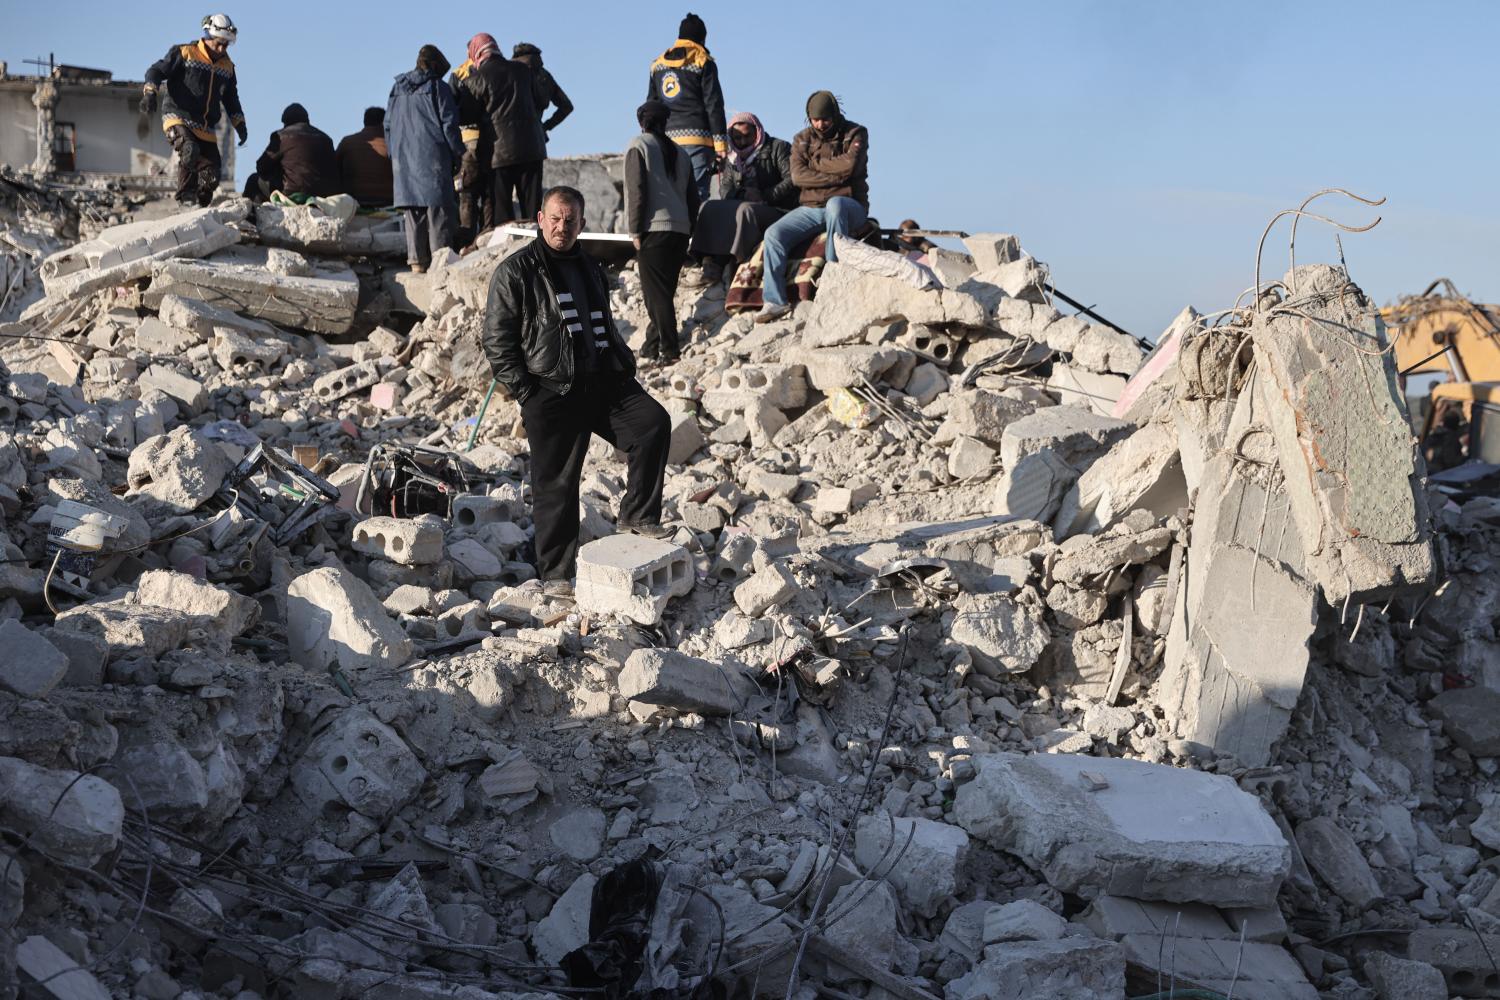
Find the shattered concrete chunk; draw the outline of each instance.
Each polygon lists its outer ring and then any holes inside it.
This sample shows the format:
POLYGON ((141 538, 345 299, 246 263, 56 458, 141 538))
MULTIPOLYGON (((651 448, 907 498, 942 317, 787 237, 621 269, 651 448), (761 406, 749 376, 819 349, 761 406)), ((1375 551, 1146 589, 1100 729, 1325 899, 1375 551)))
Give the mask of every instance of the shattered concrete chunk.
POLYGON ((1315 874, 1330 888, 1358 911, 1364 910, 1382 898, 1384 894, 1363 854, 1351 836, 1330 817, 1316 816, 1303 821, 1296 827, 1296 841, 1304 859, 1315 874))
POLYGON ((1060 507, 1064 497, 1077 478, 1077 472, 1063 461, 1048 447, 1020 459, 1017 464, 1006 469, 1003 475, 996 480, 993 507, 996 514, 1049 523, 1060 507))
POLYGON ((119 792, 108 782, 94 774, 80 777, 77 771, 46 769, 16 758, 0 757, 0 818, 8 828, 30 838, 35 847, 62 860, 89 865, 116 848, 121 834, 124 812, 119 792))
POLYGON ((554 966, 558 965, 566 954, 580 947, 589 940, 589 921, 593 890, 598 880, 595 876, 586 872, 575 880, 556 902, 547 916, 538 922, 531 938, 532 946, 540 960, 554 966))
POLYGON ((1043 449, 1050 449, 1062 460, 1075 468, 1081 468, 1107 448, 1131 431, 1134 425, 1073 406, 1049 407, 1007 423, 1003 430, 1000 443, 1002 465, 1008 469, 1015 468, 1022 459, 1043 449))
POLYGON ((188 575, 168 570, 150 570, 141 576, 131 596, 133 603, 175 611, 191 618, 189 628, 200 630, 211 647, 227 651, 232 639, 243 634, 259 620, 262 606, 254 599, 219 586, 199 581, 188 575))
POLYGON ((16 965, 30 982, 23 981, 22 985, 42 984, 33 987, 33 991, 40 989, 58 1000, 109 1000, 110 994, 92 973, 44 936, 30 935, 15 946, 16 965))
POLYGON ((188 513, 198 508, 218 491, 232 467, 227 457, 217 444, 199 437, 190 426, 183 425, 166 434, 153 437, 141 443, 131 452, 127 473, 131 494, 145 496, 177 513, 188 513))
POLYGON ((860 816, 855 832, 855 860, 872 877, 886 879, 894 886, 905 904, 923 916, 936 916, 942 903, 953 897, 957 890, 957 874, 968 856, 969 836, 959 827, 923 818, 893 818, 883 814, 860 816))
POLYGON ((1097 460, 1081 476, 1062 504, 1056 523, 1059 539, 1080 532, 1097 532, 1112 526, 1131 511, 1143 509, 1164 518, 1188 506, 1188 497, 1174 430, 1165 425, 1152 422, 1125 438, 1097 460))
POLYGON ((1032 668, 1046 646, 1050 636, 1039 608, 1028 604, 1020 604, 1005 594, 964 594, 955 604, 956 612, 951 628, 951 639, 966 646, 974 655, 977 663, 995 677, 1005 673, 1022 673, 1032 668))
POLYGON ((68 657, 41 634, 33 631, 14 619, 0 620, 0 667, 0 688, 25 698, 43 698, 64 678, 68 670, 68 657))
POLYGON ((815 347, 854 343, 861 339, 868 327, 897 319, 929 325, 959 324, 980 327, 985 321, 985 308, 979 300, 962 289, 921 289, 900 279, 862 271, 848 264, 830 262, 819 279, 814 322, 804 334, 807 343, 815 347))
POLYGON ((800 591, 799 585, 784 564, 773 561, 733 589, 735 603, 743 614, 754 617, 762 614, 770 608, 784 603, 800 591))
MULTIPOLYGON (((897 901, 891 889, 885 882, 857 880, 839 888, 828 905, 829 912, 844 914, 841 918, 827 926, 822 934, 837 949, 882 970, 890 970, 900 942, 897 924, 897 901)), ((845 982, 862 978, 858 973, 830 963, 828 975, 831 982, 845 982)))
POLYGON ((1365 961, 1364 970, 1380 1000, 1446 1000, 1449 994, 1443 975, 1437 968, 1427 963, 1400 958, 1383 952, 1372 951, 1365 961))
POLYGON ((1055 940, 1009 942, 985 947, 983 961, 970 972, 948 984, 946 995, 950 1000, 1031 1000, 1039 997, 1100 998, 1125 996, 1125 959, 1117 945, 1086 937, 1074 937, 1055 940))
POLYGON ((737 667, 701 659, 673 650, 639 649, 630 654, 618 679, 620 694, 629 700, 708 715, 720 716, 743 711, 747 699, 759 693, 757 686, 737 667))
POLYGON ((383 820, 416 797, 428 775, 402 737, 361 706, 341 710, 327 727, 317 734, 291 772, 291 786, 298 798, 312 810, 320 811, 329 803, 340 803, 373 820, 383 820))
POLYGON ((1443 691, 1428 702, 1428 706, 1441 721, 1445 732, 1454 743, 1471 753, 1483 757, 1500 757, 1500 693, 1488 687, 1467 688, 1443 691))
POLYGON ((325 670, 336 666, 345 669, 395 669, 411 657, 412 644, 366 583, 341 568, 323 567, 297 577, 287 589, 287 633, 289 650, 294 661, 312 669, 325 670))
POLYGON ((1014 852, 1043 871, 1052 886, 1088 897, 1102 893, 1175 901, 1196 901, 1235 906, 1270 906, 1290 867, 1291 853, 1281 833, 1255 797, 1244 792, 1228 777, 1124 759, 999 753, 975 757, 977 778, 958 787, 954 816, 964 829, 997 849, 1014 852), (1085 771, 1104 777, 1109 787, 1092 791, 1082 780, 1085 771))

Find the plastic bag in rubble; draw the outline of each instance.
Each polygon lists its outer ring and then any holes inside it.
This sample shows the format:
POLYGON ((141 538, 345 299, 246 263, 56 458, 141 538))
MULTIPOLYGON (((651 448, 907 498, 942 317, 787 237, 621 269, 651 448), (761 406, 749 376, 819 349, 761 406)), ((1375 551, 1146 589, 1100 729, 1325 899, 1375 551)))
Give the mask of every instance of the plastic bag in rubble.
POLYGON ((839 388, 827 396, 827 406, 830 414, 840 423, 852 429, 858 429, 870 426, 878 419, 879 411, 868 401, 863 400, 847 388, 839 388))
POLYGON ((592 890, 588 943, 563 957, 561 964, 571 986, 600 991, 607 1000, 692 1000, 702 995, 707 984, 710 944, 723 934, 722 922, 692 887, 689 867, 641 858, 616 867, 601 878, 592 890))

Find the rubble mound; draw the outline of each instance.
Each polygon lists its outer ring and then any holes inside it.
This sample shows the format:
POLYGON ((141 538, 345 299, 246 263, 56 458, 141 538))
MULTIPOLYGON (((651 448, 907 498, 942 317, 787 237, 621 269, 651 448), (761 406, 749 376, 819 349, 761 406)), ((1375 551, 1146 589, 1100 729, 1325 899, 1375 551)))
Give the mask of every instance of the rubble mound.
MULTIPOLYGON (((227 200, 212 208, 24 245, 26 298, 0 331, 0 985, 51 996, 452 998, 727 993, 767 997, 1112 998, 1175 990, 1248 998, 1488 995, 1500 946, 1500 722, 1500 544, 1492 500, 1428 487, 1376 311, 1342 268, 1307 264, 1210 322, 1189 307, 1153 346, 1056 306, 1047 270, 1012 236, 985 233, 935 255, 915 285, 907 261, 871 248, 825 268, 816 300, 765 326, 725 314, 723 287, 683 288, 684 360, 641 376, 673 416, 664 540, 618 531, 624 456, 596 441, 584 473, 576 599, 534 579, 526 443, 515 404, 494 396, 477 336, 489 274, 523 239, 498 237, 419 276, 393 262, 389 221, 227 200)), ((634 265, 612 265, 612 309, 637 343, 647 322, 634 265)), ((602 190, 614 183, 601 163, 579 161, 602 190)))

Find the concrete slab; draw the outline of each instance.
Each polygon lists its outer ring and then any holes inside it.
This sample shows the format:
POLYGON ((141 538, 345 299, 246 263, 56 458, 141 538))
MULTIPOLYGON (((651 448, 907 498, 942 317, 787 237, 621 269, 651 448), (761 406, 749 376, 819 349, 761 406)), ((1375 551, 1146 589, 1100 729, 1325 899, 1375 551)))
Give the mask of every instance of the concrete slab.
POLYGON ((974 758, 978 777, 959 787, 954 814, 961 826, 993 847, 1015 853, 1041 870, 1055 887, 1089 897, 1104 893, 1140 898, 1234 906, 1271 905, 1290 867, 1290 848, 1257 799, 1243 791, 1228 777, 1123 759, 1047 755, 1027 757, 1002 752, 974 758), (1104 778, 1108 787, 1092 791, 1082 777, 1084 771, 1104 778))
POLYGON ((347 333, 353 326, 359 299, 360 283, 349 265, 325 259, 312 262, 312 274, 301 275, 277 273, 270 268, 269 254, 287 252, 253 246, 218 254, 213 260, 167 260, 152 265, 151 284, 143 297, 146 305, 156 309, 167 294, 194 299, 283 326, 334 334, 347 333))

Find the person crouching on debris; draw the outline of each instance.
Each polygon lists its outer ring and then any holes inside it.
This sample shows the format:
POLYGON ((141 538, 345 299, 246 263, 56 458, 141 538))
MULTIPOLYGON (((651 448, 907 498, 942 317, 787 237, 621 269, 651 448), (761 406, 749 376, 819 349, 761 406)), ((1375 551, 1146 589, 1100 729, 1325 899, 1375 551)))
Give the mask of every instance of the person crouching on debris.
POLYGON ((630 143, 625 157, 625 203, 628 229, 636 249, 642 289, 649 320, 642 358, 672 364, 681 356, 674 300, 698 208, 697 188, 688 155, 679 149, 664 130, 671 111, 663 102, 648 99, 636 112, 641 131, 630 143))
POLYGON ((791 178, 800 190, 800 206, 770 226, 764 237, 763 308, 756 314, 756 322, 768 322, 784 316, 791 311, 786 292, 786 265, 792 251, 821 232, 827 232, 826 260, 836 262, 835 235, 852 236, 868 222, 868 130, 845 118, 833 93, 818 90, 807 101, 806 112, 809 125, 794 137, 791 154, 791 178))
POLYGON ((142 114, 154 114, 160 102, 163 131, 177 154, 177 201, 208 207, 220 180, 222 162, 215 130, 225 110, 242 146, 248 141, 248 131, 237 91, 235 68, 226 51, 237 38, 237 28, 226 14, 212 14, 202 21, 203 37, 194 42, 173 46, 163 58, 147 69, 141 104, 142 114))
POLYGON ((458 108, 450 87, 441 79, 451 66, 437 46, 425 45, 420 49, 415 69, 397 76, 388 100, 384 128, 392 163, 394 207, 404 209, 408 263, 416 273, 426 271, 434 252, 454 246, 457 230, 457 210, 453 176, 465 152, 460 134, 458 108))
POLYGON ((697 285, 714 284, 722 279, 726 266, 735 266, 749 260, 761 243, 764 231, 798 205, 799 193, 791 178, 789 142, 768 135, 757 116, 743 111, 732 118, 729 125, 730 152, 719 175, 720 196, 703 204, 690 250, 705 261, 697 285))
POLYGON ((540 237, 502 261, 491 278, 481 340, 494 377, 518 403, 531 452, 531 481, 537 569, 547 594, 570 595, 578 548, 580 481, 591 434, 595 434, 628 455, 627 483, 619 514, 620 528, 651 537, 665 537, 669 531, 660 525, 664 477, 670 439, 668 412, 634 379, 636 364, 612 316, 607 285, 601 267, 577 246, 585 209, 584 196, 574 188, 558 186, 546 191, 537 218, 540 237))

